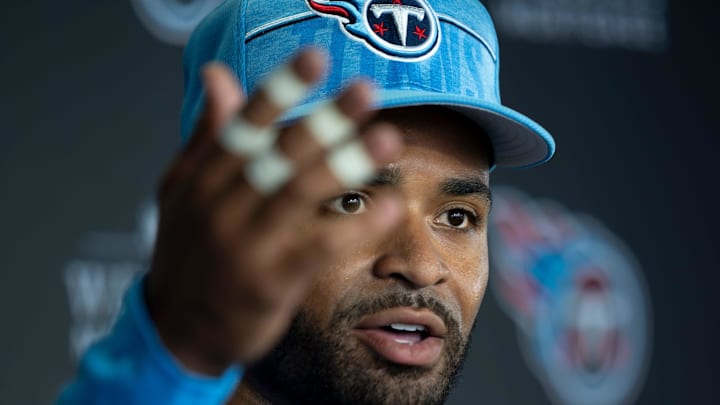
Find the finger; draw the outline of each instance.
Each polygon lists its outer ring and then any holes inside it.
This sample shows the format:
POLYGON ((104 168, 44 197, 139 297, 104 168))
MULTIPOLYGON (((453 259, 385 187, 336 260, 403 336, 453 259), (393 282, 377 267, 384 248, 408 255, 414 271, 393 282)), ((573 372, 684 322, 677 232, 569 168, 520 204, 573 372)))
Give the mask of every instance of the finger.
POLYGON ((212 140, 217 132, 233 115, 240 107, 244 99, 241 88, 234 74, 225 65, 218 63, 209 63, 202 70, 206 94, 206 103, 203 115, 200 119, 200 126, 206 130, 200 132, 201 136, 196 138, 202 139, 206 142, 212 140))
POLYGON ((312 83, 316 82, 324 72, 326 56, 320 51, 315 49, 308 49, 298 54, 296 58, 289 63, 281 66, 264 79, 258 90, 235 118, 228 123, 221 133, 219 140, 219 146, 227 152, 243 157, 254 156, 270 147, 274 141, 271 127, 283 112, 303 99, 312 83))
POLYGON ((245 229, 262 230, 252 242, 252 251, 261 257, 271 258, 276 253, 273 248, 274 241, 283 240, 286 230, 297 226, 316 212, 318 205, 333 195, 338 195, 344 190, 361 186, 374 175, 376 169, 396 159, 402 151, 402 139, 396 128, 389 125, 377 125, 369 130, 367 134, 362 138, 335 148, 327 154, 326 158, 318 161, 304 169, 276 194, 263 203, 252 217, 247 222, 245 229), (356 170, 352 177, 352 183, 338 175, 338 168, 333 166, 333 158, 340 155, 347 154, 343 159, 347 163, 365 160, 361 165, 343 169, 349 171, 356 170))
MULTIPOLYGON (((327 149, 355 135, 357 126, 367 119, 372 101, 372 86, 365 82, 355 82, 342 92, 337 99, 320 107, 294 125, 282 131, 274 148, 258 157, 233 177, 226 175, 224 188, 216 184, 209 184, 206 192, 217 192, 211 199, 223 206, 216 208, 223 212, 223 222, 230 226, 241 225, 248 212, 268 195, 273 193, 285 183, 295 173, 325 154, 327 149), (230 201, 225 201, 227 195, 234 195, 230 201)), ((219 180, 222 175, 209 172, 209 177, 219 180)), ((208 170, 222 170, 219 165, 208 170)))
POLYGON ((205 94, 205 106, 192 137, 172 166, 161 183, 160 195, 164 195, 167 189, 172 187, 174 183, 185 178, 194 171, 209 151, 212 145, 214 137, 218 130, 233 114, 240 106, 244 99, 242 91, 234 75, 225 65, 218 63, 209 63, 203 67, 201 74, 204 82, 205 94))
POLYGON ((385 192, 378 195, 369 210, 363 214, 346 216, 333 221, 328 222, 317 228, 297 246, 292 253, 283 257, 283 265, 278 267, 287 270, 282 274, 276 277, 284 277, 286 281, 294 282, 305 274, 315 272, 344 257, 351 251, 373 240, 380 240, 397 226, 405 215, 404 205, 400 196, 391 192, 385 192))
MULTIPOLYGON (((350 215, 330 221, 323 221, 320 226, 315 227, 301 239, 298 239, 297 230, 287 229, 284 233, 286 241, 294 237, 293 243, 274 244, 275 253, 271 259, 261 263, 262 274, 256 274, 253 295, 254 300, 264 303, 265 306, 303 296, 314 275, 332 263, 346 256, 349 252, 370 241, 382 239, 400 223, 405 214, 402 198, 396 193, 386 191, 378 195, 368 211, 359 215, 350 215), (277 271, 270 272, 266 269, 277 269, 277 271)), ((245 256, 238 260, 247 260, 245 256)))
POLYGON ((197 164, 206 157, 214 145, 218 132, 235 113, 244 101, 243 93, 235 76, 226 66, 219 63, 209 63, 202 70, 206 94, 206 105, 198 125, 197 130, 187 147, 189 153, 190 169, 197 170, 197 164))
POLYGON ((362 81, 358 81, 351 84, 332 102, 322 104, 295 125, 288 127, 278 139, 278 148, 299 167, 304 166, 337 145, 346 141, 356 135, 356 129, 369 118, 374 89, 370 83, 362 81))
POLYGON ((287 245, 273 241, 278 254, 271 260, 264 261, 256 258, 251 263, 244 252, 235 255, 239 268, 245 268, 245 272, 236 272, 236 283, 230 282, 220 287, 241 290, 241 294, 236 293, 228 295, 233 301, 236 316, 247 324, 249 318, 259 323, 271 313, 276 320, 284 311, 290 319, 307 293, 310 285, 316 275, 331 263, 344 256, 351 250, 372 240, 381 239, 399 224, 404 216, 404 205, 399 195, 391 192, 384 192, 377 195, 369 210, 364 214, 342 218, 337 220, 315 222, 320 225, 315 227, 298 243, 297 238, 291 249, 285 249, 287 245))
POLYGON ((207 165, 203 169, 200 192, 203 196, 211 196, 231 179, 235 178, 249 158, 266 150, 276 141, 270 126, 282 114, 286 107, 278 105, 277 86, 266 84, 278 80, 283 83, 302 81, 300 85, 295 83, 296 90, 291 92, 296 100, 300 92, 297 88, 306 87, 320 78, 325 68, 325 56, 321 51, 311 49, 302 52, 290 63, 289 67, 281 67, 279 73, 272 74, 254 95, 250 99, 245 107, 238 113, 237 117, 231 120, 223 130, 220 141, 215 146, 207 165), (293 79, 288 79, 288 75, 294 75, 293 79), (275 90, 266 90, 271 87, 275 90))
POLYGON ((256 191, 265 196, 273 194, 287 182, 296 171, 300 170, 326 153, 326 151, 346 141, 355 135, 358 124, 368 116, 368 110, 372 101, 372 89, 368 83, 358 82, 349 87, 335 101, 322 104, 297 124, 285 130, 278 140, 276 147, 268 150, 246 166, 245 170, 246 182, 256 191))
POLYGON ((265 126, 273 124, 287 109, 302 101, 310 85, 320 80, 325 71, 327 63, 327 56, 321 49, 309 48, 300 52, 294 60, 289 64, 282 66, 265 79, 258 91, 243 110, 241 114, 252 123, 258 126, 265 126))

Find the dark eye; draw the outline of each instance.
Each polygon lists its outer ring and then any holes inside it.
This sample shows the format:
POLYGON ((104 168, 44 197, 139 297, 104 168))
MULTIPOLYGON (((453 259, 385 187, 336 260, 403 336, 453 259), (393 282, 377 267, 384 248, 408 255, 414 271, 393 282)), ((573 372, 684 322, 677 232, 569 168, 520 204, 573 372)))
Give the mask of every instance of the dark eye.
POLYGON ((367 208, 364 196, 356 193, 349 193, 331 200, 329 204, 329 208, 338 213, 348 215, 359 214, 365 212, 367 208))
POLYGON ((475 221, 475 216, 467 210, 458 208, 453 208, 442 213, 438 219, 439 222, 445 225, 460 229, 466 229, 469 225, 475 221))

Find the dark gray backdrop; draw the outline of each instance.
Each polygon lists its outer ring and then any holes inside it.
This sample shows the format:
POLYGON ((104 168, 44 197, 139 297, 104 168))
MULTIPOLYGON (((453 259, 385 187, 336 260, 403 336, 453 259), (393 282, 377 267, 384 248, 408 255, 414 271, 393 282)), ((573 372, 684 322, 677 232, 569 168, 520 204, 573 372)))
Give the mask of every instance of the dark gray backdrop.
MULTIPOLYGON (((133 231, 138 204, 152 193, 158 177, 179 145, 179 110, 182 94, 181 49, 158 42, 142 27, 127 1, 43 2, 29 0, 4 6, 0 18, 0 77, 3 101, 0 118, 0 298, 1 324, 0 404, 47 404, 74 369, 68 350, 69 307, 62 274, 68 260, 78 254, 78 243, 88 232, 101 229, 133 231)), ((649 287, 653 308, 654 338, 650 369, 637 403, 712 403, 718 362, 717 265, 717 152, 718 148, 717 9, 697 3, 673 1, 669 10, 670 38, 665 52, 641 52, 576 45, 548 45, 501 37, 503 102, 537 119, 555 135, 559 153, 550 164, 530 171, 495 171, 494 184, 513 184, 534 196, 555 198, 571 209, 593 214, 626 242, 637 255, 649 287)), ((529 372, 517 348, 514 327, 489 296, 481 310, 465 378, 452 397, 452 403, 539 404, 548 402, 539 384, 529 372)))

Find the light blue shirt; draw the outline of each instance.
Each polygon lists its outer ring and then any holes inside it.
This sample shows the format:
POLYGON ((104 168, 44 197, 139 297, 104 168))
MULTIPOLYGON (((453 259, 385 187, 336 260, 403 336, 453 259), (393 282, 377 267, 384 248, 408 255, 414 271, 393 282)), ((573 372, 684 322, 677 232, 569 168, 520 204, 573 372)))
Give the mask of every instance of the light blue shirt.
POLYGON ((219 378, 195 374, 183 368, 163 344, 148 313, 143 296, 143 276, 133 282, 125 297, 121 313, 110 334, 89 348, 82 358, 75 379, 65 387, 55 405, 101 404, 176 405, 207 405, 224 404, 230 397, 242 378, 243 370, 240 366, 231 366, 219 378))

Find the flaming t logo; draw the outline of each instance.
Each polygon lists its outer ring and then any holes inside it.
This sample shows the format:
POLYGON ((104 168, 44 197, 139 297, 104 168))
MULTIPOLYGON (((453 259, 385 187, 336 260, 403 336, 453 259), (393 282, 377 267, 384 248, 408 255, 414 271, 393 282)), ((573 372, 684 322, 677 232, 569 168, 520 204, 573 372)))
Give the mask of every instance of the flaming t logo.
POLYGON ((370 6, 370 10, 372 11, 375 18, 379 18, 386 13, 391 13, 400 36, 402 45, 406 46, 408 20, 410 15, 414 16, 420 21, 424 20, 425 12, 422 8, 404 5, 395 3, 396 4, 374 4, 370 6))
POLYGON ((309 7, 321 16, 337 18, 345 32, 352 38, 363 42, 372 50, 384 57, 397 60, 414 61, 420 60, 430 56, 436 50, 440 36, 438 19, 426 0, 306 0, 309 7))

